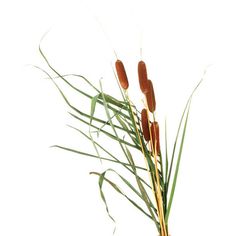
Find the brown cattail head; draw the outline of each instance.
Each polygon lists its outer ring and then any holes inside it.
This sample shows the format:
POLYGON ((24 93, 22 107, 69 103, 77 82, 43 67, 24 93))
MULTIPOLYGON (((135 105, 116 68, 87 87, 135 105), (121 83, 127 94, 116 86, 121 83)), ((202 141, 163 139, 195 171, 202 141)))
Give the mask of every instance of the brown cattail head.
POLYGON ((124 66, 122 62, 122 61, 117 59, 116 63, 115 64, 116 69, 118 78, 120 83, 121 87, 126 90, 127 88, 128 90, 129 84, 128 80, 124 66))
POLYGON ((155 111, 156 107, 156 103, 154 90, 153 85, 151 80, 148 80, 148 89, 146 95, 145 93, 146 97, 147 103, 149 111, 153 113, 155 111))
POLYGON ((154 149, 155 154, 158 155, 160 154, 160 143, 159 130, 159 126, 157 122, 152 122, 151 127, 152 142, 154 149))
POLYGON ((147 109, 143 109, 141 113, 141 121, 143 133, 145 140, 148 141, 150 140, 149 123, 148 118, 147 109))
POLYGON ((142 61, 141 60, 138 64, 138 72, 139 80, 140 88, 143 93, 146 93, 148 90, 148 80, 147 73, 146 64, 142 61))

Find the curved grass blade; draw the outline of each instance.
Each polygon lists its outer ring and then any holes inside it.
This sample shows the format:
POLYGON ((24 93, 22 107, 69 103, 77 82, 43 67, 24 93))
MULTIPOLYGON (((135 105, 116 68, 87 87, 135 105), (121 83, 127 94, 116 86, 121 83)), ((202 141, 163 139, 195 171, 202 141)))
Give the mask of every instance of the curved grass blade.
POLYGON ((135 174, 136 180, 137 183, 142 196, 145 203, 149 211, 156 226, 158 231, 160 232, 160 225, 156 218, 154 214, 155 213, 158 218, 157 210, 153 212, 151 206, 153 206, 153 205, 149 197, 149 196, 146 191, 140 180, 140 178, 138 174, 137 173, 134 163, 133 158, 130 152, 126 146, 126 150, 129 158, 132 165, 133 170, 135 174))
POLYGON ((129 159, 125 150, 122 144, 127 141, 122 140, 124 141, 122 142, 121 143, 122 138, 121 140, 118 135, 111 119, 111 116, 109 111, 107 101, 106 103, 106 98, 103 92, 101 80, 100 81, 100 85, 101 93, 103 100, 104 107, 105 111, 106 114, 110 124, 111 124, 111 127, 114 133, 114 135, 117 139, 122 150, 128 161, 129 161, 129 159))
POLYGON ((96 106, 98 98, 99 98, 100 94, 99 92, 99 94, 95 96, 91 99, 91 103, 90 118, 90 123, 91 125, 94 115, 96 106))
MULTIPOLYGON (((89 119, 91 119, 91 116, 83 112, 72 105, 71 104, 67 98, 58 85, 53 79, 53 77, 49 75, 50 74, 43 69, 37 66, 32 66, 40 70, 44 73, 47 74, 48 78, 50 78, 53 83, 56 87, 66 103, 69 107, 80 115, 89 119)), ((105 124, 110 125, 109 122, 103 120, 93 116, 93 120, 98 122, 101 123, 105 124)), ((121 127, 116 125, 113 125, 118 129, 120 129, 124 131, 125 130, 121 127)), ((78 118, 77 115, 76 118, 78 118)), ((91 95, 90 97, 92 98, 91 95)), ((81 118, 80 120, 82 120, 81 118)), ((88 122, 87 124, 89 124, 88 122)))
MULTIPOLYGON (((81 90, 80 90, 67 81, 63 76, 52 67, 47 58, 43 52, 41 48, 41 45, 39 45, 39 51, 44 60, 48 66, 58 77, 59 78, 60 78, 67 84, 78 92, 89 98, 91 98, 91 96, 81 90)), ((50 75, 49 78, 53 80, 53 79, 50 75)))
MULTIPOLYGON (((92 136, 91 129, 92 121, 94 116, 96 105, 99 95, 99 94, 95 96, 94 96, 91 101, 91 106, 90 117, 89 132, 90 139, 96 152, 99 157, 100 157, 99 151, 98 150, 96 145, 92 136)), ((100 158, 100 162, 102 163, 102 159, 100 158)))
POLYGON ((103 93, 103 95, 100 93, 100 97, 102 101, 103 99, 102 95, 103 96, 104 95, 105 98, 107 103, 110 104, 114 105, 120 108, 124 107, 123 106, 123 104, 121 103, 122 102, 116 99, 110 95, 103 93))
MULTIPOLYGON (((88 84, 93 88, 94 88, 95 91, 99 93, 101 92, 98 90, 99 89, 95 87, 88 79, 81 75, 75 74, 64 74, 60 76, 57 76, 59 75, 53 77, 53 79, 55 79, 63 77, 63 78, 66 77, 72 76, 81 78, 88 84)), ((46 79, 50 79, 48 76, 46 79)), ((70 86, 73 86, 71 83, 70 86)), ((75 86, 74 89, 77 89, 75 86)), ((68 85, 69 81, 68 83, 65 81, 68 85)))
MULTIPOLYGON (((137 208, 147 216, 151 219, 153 218, 146 212, 136 203, 124 193, 123 192, 115 183, 104 177, 104 181, 105 179, 116 191, 122 195, 129 201, 137 208)), ((142 195, 134 188, 130 182, 129 182, 123 177, 114 170, 112 169, 107 169, 105 172, 111 171, 117 174, 125 184, 143 200, 142 195)), ((96 175, 101 176, 101 173, 95 172, 90 172, 90 174, 92 174, 96 175)), ((154 207, 153 205, 152 207, 154 207)), ((155 208, 154 209, 155 211, 155 208)))
POLYGON ((175 190, 178 174, 179 168, 180 163, 182 154, 183 147, 186 131, 188 120, 190 108, 191 103, 191 99, 189 102, 189 106, 188 107, 185 121, 182 135, 178 157, 173 181, 171 191, 169 200, 166 214, 165 219, 166 224, 168 221, 169 216, 173 200, 173 198, 175 190))
MULTIPOLYGON (((114 124, 114 127, 117 128, 119 127, 119 129, 125 131, 127 133, 128 133, 129 136, 133 135, 136 133, 132 130, 126 129, 126 127, 122 126, 121 127, 117 125, 114 124)), ((99 137, 100 130, 101 129, 103 129, 107 124, 111 125, 110 124, 108 119, 99 129, 97 132, 96 130, 96 132, 99 137)), ((111 120, 115 117, 119 116, 120 117, 119 115, 120 113, 123 108, 120 108, 118 112, 114 113, 115 114, 111 116, 111 120)))
MULTIPOLYGON (((140 180, 138 175, 137 174, 135 167, 132 166, 134 165, 130 165, 133 167, 133 171, 134 171, 136 175, 135 175, 137 182, 137 183, 147 207, 153 219, 158 230, 159 230, 159 225, 157 223, 156 219, 150 206, 149 198, 147 193, 140 180)), ((111 118, 107 105, 104 94, 103 93, 102 84, 100 79, 100 85, 101 93, 103 98, 104 106, 106 113, 107 116, 111 124, 111 126, 113 130, 116 137, 118 138, 118 136, 114 127, 112 124, 111 118)), ((127 150, 125 150, 121 142, 120 143, 121 148, 127 159, 129 163, 132 164, 133 163, 130 163, 130 157, 128 152, 127 154, 127 150)), ((131 116, 131 120, 133 120, 132 118, 131 116)))
MULTIPOLYGON (((51 147, 59 148, 64 150, 72 152, 78 154, 85 156, 92 157, 92 158, 101 159, 107 161, 113 162, 119 164, 127 166, 132 166, 128 163, 127 163, 111 159, 103 157, 102 157, 92 154, 80 151, 70 148, 58 145, 52 145, 51 147)), ((136 166, 136 168, 142 170, 147 170, 142 167, 136 166)))
MULTIPOLYGON (((52 67, 47 58, 43 52, 41 48, 41 45, 39 45, 39 51, 41 55, 50 69, 60 78, 67 84, 72 88, 78 92, 91 99, 93 97, 89 95, 81 90, 80 90, 67 81, 63 76, 52 67)), ((108 97, 107 98, 108 103, 110 103, 119 107, 121 106, 121 102, 109 95, 104 95, 108 97)), ((108 108, 112 110, 113 111, 117 112, 117 109, 114 108, 108 105, 108 108)), ((128 119, 130 117, 125 114, 122 113, 120 114, 128 119)), ((98 100, 98 103, 102 105, 103 105, 102 101, 100 100, 98 100)), ((53 78, 47 73, 45 74, 47 74, 49 78, 53 80, 53 78)))
POLYGON ((129 136, 135 145, 139 146, 139 143, 136 138, 135 138, 129 133, 131 132, 126 124, 118 114, 117 113, 116 118, 117 120, 129 136))
MULTIPOLYGON (((106 153, 112 158, 116 161, 118 162, 116 163, 123 165, 124 169, 125 168, 133 174, 135 174, 132 169, 129 168, 130 165, 132 165, 127 163, 125 164, 118 159, 103 147, 98 143, 95 141, 94 143, 106 153)), ((88 139, 90 140, 90 137, 87 135, 82 131, 74 127, 70 126, 68 127, 72 127, 70 128, 74 129, 79 132, 88 139)), ((151 187, 145 180, 140 177, 141 182, 145 184, 148 188, 152 188, 151 187)), ((135 166, 135 168, 140 170, 147 171, 145 168, 139 166, 135 166)))
POLYGON ((114 219, 111 215, 109 211, 109 210, 106 200, 105 196, 102 190, 103 180, 104 182, 105 174, 107 172, 104 172, 100 175, 99 180, 99 188, 101 197, 105 205, 107 213, 110 219, 114 222, 115 226, 113 232, 113 236, 116 230, 116 223, 114 219))
POLYGON ((196 91, 202 82, 203 80, 203 78, 202 78, 194 89, 190 96, 189 97, 186 104, 180 120, 176 136, 174 145, 171 159, 170 168, 168 172, 167 186, 167 190, 166 191, 168 192, 170 181, 173 165, 173 163, 175 155, 176 147, 178 140, 179 134, 182 124, 184 117, 184 116, 186 113, 186 111, 188 107, 189 103, 193 96, 196 91))
MULTIPOLYGON (((120 142, 136 149, 140 150, 140 148, 139 147, 132 144, 119 138, 117 138, 117 137, 102 129, 101 129, 98 127, 92 124, 91 123, 91 128, 92 127, 98 130, 106 135, 111 138, 117 141, 118 142, 120 142)), ((72 113, 69 112, 70 115, 76 119, 77 119, 82 122, 88 125, 90 124, 90 123, 85 121, 72 113)))

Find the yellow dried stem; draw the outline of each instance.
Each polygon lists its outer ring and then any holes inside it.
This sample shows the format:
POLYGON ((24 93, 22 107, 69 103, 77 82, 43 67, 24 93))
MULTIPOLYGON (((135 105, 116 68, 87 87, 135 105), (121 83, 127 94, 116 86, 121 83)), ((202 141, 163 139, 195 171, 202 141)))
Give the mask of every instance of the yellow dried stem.
MULTIPOLYGON (((161 236, 168 236, 167 233, 165 222, 163 206, 163 202, 162 197, 160 183, 159 174, 157 158, 156 150, 155 146, 156 146, 153 141, 153 137, 151 127, 149 124, 149 128, 150 136, 151 140, 150 141, 151 149, 153 153, 155 167, 156 177, 156 181, 155 185, 157 201, 158 201, 157 204, 159 207, 159 214, 161 230, 161 236)), ((149 116, 148 117, 148 121, 150 121, 149 116)), ((149 123, 150 125, 150 122, 149 123)))
MULTIPOLYGON (((143 145, 141 139, 140 135, 138 131, 138 128, 135 122, 135 128, 138 135, 138 137, 141 148, 142 153, 144 157, 146 167, 148 171, 149 175, 148 174, 149 178, 151 184, 152 190, 154 197, 154 198, 156 201, 157 213, 159 217, 160 215, 158 201, 156 200, 156 196, 155 185, 154 187, 151 175, 151 172, 149 168, 145 153, 143 145)), ((129 104, 131 108, 132 117, 135 121, 135 117, 133 112, 132 107, 128 94, 128 92, 126 93, 129 104)))
POLYGON ((155 121, 151 123, 151 127, 152 137, 153 145, 155 149, 156 154, 159 155, 160 155, 160 144, 159 131, 159 127, 158 122, 155 121))

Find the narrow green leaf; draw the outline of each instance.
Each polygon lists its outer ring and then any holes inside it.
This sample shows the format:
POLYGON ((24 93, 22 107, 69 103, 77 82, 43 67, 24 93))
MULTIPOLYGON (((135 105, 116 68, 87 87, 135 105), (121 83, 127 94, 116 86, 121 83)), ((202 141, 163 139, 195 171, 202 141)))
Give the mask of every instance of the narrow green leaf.
MULTIPOLYGON (((128 142, 118 138, 117 137, 102 129, 101 129, 98 127, 92 124, 91 127, 92 127, 98 130, 106 135, 111 138, 117 141, 118 142, 120 142, 136 149, 140 150, 140 148, 139 147, 132 144, 128 142)), ((84 123, 88 125, 90 125, 89 122, 87 122, 77 116, 72 113, 69 112, 70 115, 84 123)))
MULTIPOLYGON (((128 136, 134 135, 135 133, 134 131, 127 129, 126 128, 121 126, 121 127, 117 125, 114 124, 114 127, 124 131, 130 135, 128 136)), ((99 129, 97 132, 96 130, 96 132, 99 137, 100 130, 101 129, 103 129, 106 125, 110 125, 110 123, 108 119, 99 129)), ((123 108, 124 107, 120 108, 119 107, 119 111, 115 113, 111 116, 111 120, 112 120, 118 115, 119 115, 123 108)))
MULTIPOLYGON (((100 148, 112 158, 120 164, 130 172, 135 175, 135 174, 132 169, 128 168, 130 167, 130 164, 126 163, 125 164, 122 162, 102 146, 98 143, 95 140, 95 144, 100 148)), ((70 126, 73 130, 74 129, 79 132, 85 137, 90 140, 90 137, 84 133, 84 132, 74 127, 70 126)), ((147 187, 151 189, 151 186, 148 184, 147 183, 144 179, 140 178, 141 182, 145 184, 147 187)), ((136 169, 141 169, 139 170, 147 171, 146 168, 141 167, 139 166, 135 166, 136 169)))
MULTIPOLYGON (((153 218, 147 213, 136 203, 123 192, 115 183, 104 177, 104 181, 105 179, 116 191, 122 195, 129 201, 137 208, 141 211, 147 216, 151 219, 153 218)), ((143 200, 143 199, 139 192, 133 187, 131 183, 127 181, 124 177, 119 174, 114 170, 113 169, 109 169, 107 170, 106 171, 106 172, 111 171, 118 175, 125 184, 133 191, 143 200)), ((94 174, 100 176, 101 174, 96 172, 92 172, 89 174, 94 174)), ((156 210, 155 207, 154 210, 156 210)))
MULTIPOLYGON (((54 145, 50 147, 53 147, 58 148, 68 151, 79 154, 85 156, 91 157, 93 158, 100 159, 116 163, 121 164, 127 166, 132 166, 128 163, 127 163, 111 159, 103 157, 102 157, 92 154, 85 152, 84 152, 70 148, 58 145, 54 145)), ((142 167, 136 166, 137 169, 146 170, 142 167)))
POLYGON ((123 139, 120 139, 113 124, 113 121, 111 120, 111 116, 109 111, 107 101, 106 103, 106 98, 103 91, 102 86, 101 79, 100 81, 100 85, 101 93, 103 100, 103 101, 105 112, 109 121, 111 125, 111 127, 114 133, 115 138, 116 137, 123 152, 128 161, 129 161, 129 159, 125 150, 123 146, 124 141, 125 143, 124 139, 122 143, 121 140, 123 139))
POLYGON ((169 166, 168 159, 168 144, 167 139, 168 141, 167 136, 167 123, 165 119, 165 170, 164 187, 163 195, 164 209, 164 215, 166 215, 167 209, 168 196, 167 187, 168 170, 168 164, 169 166))
MULTIPOLYGON (((147 207, 153 219, 158 230, 159 230, 159 225, 157 223, 156 219, 150 206, 150 203, 148 199, 148 195, 140 180, 138 175, 136 174, 136 178, 139 188, 144 199, 147 207)), ((103 98, 104 106, 107 116, 111 124, 111 126, 113 130, 116 137, 118 137, 118 136, 111 120, 111 118, 107 105, 105 97, 103 93, 103 91, 101 82, 100 80, 100 85, 101 93, 103 98)), ((129 158, 126 151, 123 146, 121 142, 120 143, 121 148, 127 159, 129 162, 129 158)), ((134 172, 136 173, 136 169, 134 167, 134 172)), ((131 120, 133 119, 131 116, 131 120)))
POLYGON ((132 130, 130 130, 126 124, 118 114, 117 113, 116 118, 117 120, 129 136, 135 145, 140 146, 140 145, 136 138, 134 138, 131 134, 132 130))
MULTIPOLYGON (((188 107, 189 103, 193 96, 196 91, 202 82, 203 80, 203 78, 202 78, 197 85, 193 90, 189 97, 187 101, 183 112, 180 120, 176 136, 173 149, 172 155, 171 159, 170 168, 168 172, 167 186, 167 190, 166 191, 168 192, 170 180, 172 171, 173 163, 175 155, 176 147, 179 135, 180 129, 181 128, 184 116, 186 113, 186 111, 188 107)), ((205 72, 204 73, 205 75, 205 72)))
MULTIPOLYGON (((105 174, 107 172, 104 172, 100 175, 99 180, 99 184, 100 194, 103 201, 105 205, 107 213, 109 217, 114 223, 115 225, 116 223, 114 219, 111 215, 109 211, 109 210, 106 200, 105 196, 102 190, 103 180, 104 182, 105 174)), ((116 228, 116 224, 113 231, 113 235, 114 235, 116 228)))
POLYGON ((184 127, 181 140, 180 148, 179 150, 177 162, 174 175, 171 191, 169 200, 166 214, 165 219, 166 224, 168 221, 169 216, 173 200, 174 193, 175 191, 176 185, 178 174, 180 164, 182 153, 183 147, 186 131, 187 125, 189 114, 191 102, 191 100, 189 101, 189 105, 188 107, 185 121, 184 126, 184 127))
POLYGON ((90 116, 90 125, 92 122, 95 111, 96 106, 98 98, 99 98, 100 94, 99 94, 95 96, 91 99, 91 103, 90 116))
POLYGON ((105 98, 106 102, 116 106, 120 108, 123 107, 123 104, 118 100, 111 96, 107 94, 103 93, 103 94, 104 95, 100 94, 100 97, 103 101, 103 95, 105 98))
MULTIPOLYGON (((63 78, 71 76, 80 78, 82 79, 93 88, 96 92, 100 93, 100 92, 88 79, 81 75, 75 74, 64 74, 60 76, 57 76, 59 75, 53 77, 53 79, 55 79, 63 77, 63 78)), ((50 79, 48 76, 46 79, 50 79)), ((79 88, 74 87, 75 90, 75 88, 77 89, 79 88)), ((68 82, 66 81, 65 81, 66 83, 68 82)), ((70 84, 71 85, 73 86, 74 85, 70 84)))
MULTIPOLYGON (((100 94, 99 94, 95 96, 91 99, 91 104, 90 117, 89 132, 90 139, 96 152, 99 157, 100 157, 100 156, 99 152, 92 136, 91 130, 91 126, 94 115, 97 102, 98 98, 100 94)), ((102 159, 100 158, 101 163, 102 161, 102 159)))
MULTIPOLYGON (((143 199, 149 211, 156 226, 159 232, 160 232, 160 226, 157 220, 156 219, 155 214, 154 216, 153 211, 152 207, 153 205, 149 197, 149 196, 146 191, 140 180, 139 174, 138 176, 135 166, 136 165, 131 165, 135 174, 136 180, 137 183, 143 199)), ((133 158, 130 152, 126 146, 127 153, 131 164, 134 163, 133 158)), ((158 218, 157 211, 154 211, 154 212, 157 216, 158 218)))
MULTIPOLYGON (((65 83, 78 92, 83 95, 91 99, 93 97, 84 92, 85 91, 80 90, 67 81, 60 73, 55 70, 49 62, 47 58, 43 52, 40 44, 39 47, 39 51, 41 55, 50 69, 58 76, 58 78, 62 79, 65 83)), ((104 95, 109 97, 107 97, 107 98, 111 104, 116 105, 119 107, 121 106, 120 102, 116 99, 109 95, 104 95)), ((52 77, 45 71, 40 68, 36 66, 35 67, 39 69, 40 69, 46 73, 50 79, 54 81, 53 77, 52 77)), ((108 104, 108 109, 113 110, 111 111, 117 112, 117 109, 114 108, 109 105, 108 104)), ((128 119, 130 117, 125 114, 122 113, 120 114, 128 119)), ((98 100, 98 103, 102 105, 103 105, 102 101, 100 100, 98 100)), ((87 80, 86 78, 87 83, 88 81, 91 86, 92 84, 87 80)), ((95 87, 95 89, 98 93, 99 91, 99 90, 97 91, 95 87)))
POLYGON ((168 175, 168 164, 169 166, 168 159, 168 144, 167 139, 168 141, 167 136, 167 123, 165 119, 165 158, 166 156, 165 161, 166 168, 165 171, 165 184, 167 181, 168 176, 167 178, 168 175))

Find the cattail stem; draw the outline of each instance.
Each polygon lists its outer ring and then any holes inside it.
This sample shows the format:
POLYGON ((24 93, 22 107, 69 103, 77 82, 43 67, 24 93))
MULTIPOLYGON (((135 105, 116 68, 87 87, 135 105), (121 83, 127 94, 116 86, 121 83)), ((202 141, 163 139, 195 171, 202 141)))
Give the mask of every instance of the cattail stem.
MULTIPOLYGON (((157 160, 156 145, 152 142, 154 141, 152 137, 153 137, 151 127, 149 124, 149 130, 150 134, 151 144, 154 160, 156 177, 155 189, 157 200, 157 204, 159 207, 159 215, 161 230, 161 236, 168 236, 167 233, 165 222, 164 212, 163 207, 163 202, 161 192, 160 182, 159 175, 158 164, 157 160)), ((150 124, 149 114, 148 117, 148 123, 150 124)), ((153 118, 155 121, 155 117, 153 113, 153 118)), ((147 105, 146 106, 147 108, 147 105)))
MULTIPOLYGON (((162 157, 160 153, 160 162, 161 172, 164 173, 163 170, 163 166, 162 157)), ((155 115, 157 114, 153 113, 153 121, 156 122, 155 115)), ((160 144, 160 139, 159 141, 159 146, 160 144)))
POLYGON ((156 198, 157 197, 155 193, 156 192, 155 189, 155 183, 153 183, 153 179, 151 175, 151 173, 147 160, 144 149, 141 139, 137 126, 135 120, 134 114, 132 109, 131 102, 128 95, 128 93, 126 90, 126 94, 127 98, 131 111, 132 116, 134 120, 135 128, 137 133, 141 148, 143 156, 144 156, 145 164, 149 174, 148 177, 149 175, 150 182, 152 187, 152 191, 155 199, 157 209, 157 213, 158 217, 160 214, 159 211, 160 213, 159 207, 160 209, 158 202, 156 198))

